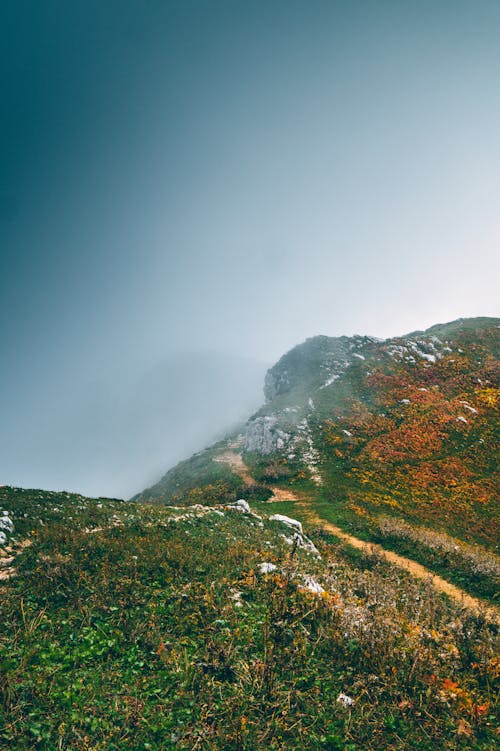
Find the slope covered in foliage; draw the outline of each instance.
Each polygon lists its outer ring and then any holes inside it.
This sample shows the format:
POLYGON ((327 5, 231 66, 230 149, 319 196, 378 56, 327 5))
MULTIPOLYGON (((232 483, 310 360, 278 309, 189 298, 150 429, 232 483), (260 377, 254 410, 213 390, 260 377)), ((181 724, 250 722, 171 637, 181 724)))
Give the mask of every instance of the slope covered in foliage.
POLYGON ((231 501, 237 494, 263 500, 278 487, 294 495, 299 503, 292 511, 305 519, 304 503, 321 517, 362 538, 378 542, 420 562, 473 594, 490 599, 497 597, 500 582, 498 557, 499 484, 498 480, 500 319, 482 318, 460 320, 384 341, 366 337, 315 337, 289 351, 268 371, 265 382, 265 403, 237 434, 171 469, 160 482, 137 497, 156 503, 189 503, 204 497, 212 503, 231 501), (236 472, 234 464, 221 462, 228 449, 242 457, 253 477, 252 484, 236 472), (225 479, 214 484, 214 473, 225 479))
POLYGON ((0 582, 0 749, 33 750, 111 751, 121 749, 234 751, 287 750, 364 751, 462 749, 489 751, 495 743, 498 667, 496 626, 446 602, 431 588, 371 555, 357 554, 327 534, 317 532, 310 541, 295 521, 274 513, 278 506, 261 503, 255 513, 244 504, 175 508, 2 487, 0 503, 7 538, 0 549, 9 557, 9 576, 0 582))
MULTIPOLYGON (((245 425, 240 441, 247 463, 254 469, 256 481, 309 486, 309 494, 334 506, 347 517, 374 520, 381 514, 392 514, 492 547, 498 539, 498 480, 495 463, 499 436, 498 405, 500 320, 479 318, 458 321, 382 342, 369 337, 314 337, 290 351, 267 373, 265 385, 266 404, 245 425)), ((161 482, 139 497, 167 502, 175 496, 174 481, 181 487, 193 482, 199 461, 212 460, 218 452, 201 454, 167 473, 161 482)), ((196 474, 196 483, 200 488, 206 483, 203 473, 196 474)), ((225 488, 220 487, 219 499, 224 500, 225 488)))
POLYGON ((458 328, 453 337, 434 327, 434 334, 420 336, 414 346, 412 338, 380 345, 381 356, 356 365, 357 373, 350 381, 356 384, 350 397, 333 407, 328 417, 322 416, 315 424, 316 444, 320 452, 321 470, 326 488, 337 493, 354 513, 376 515, 381 511, 405 517, 492 547, 498 542, 498 493, 497 456, 499 432, 498 411, 498 350, 500 331, 497 325, 482 325, 458 328))

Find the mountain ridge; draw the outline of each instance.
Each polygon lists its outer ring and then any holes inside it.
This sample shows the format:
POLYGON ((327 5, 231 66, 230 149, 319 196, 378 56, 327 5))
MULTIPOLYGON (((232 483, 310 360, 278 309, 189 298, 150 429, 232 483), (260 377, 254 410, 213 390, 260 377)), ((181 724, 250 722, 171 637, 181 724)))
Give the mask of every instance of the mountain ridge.
MULTIPOLYGON (((423 563, 431 556, 435 571, 458 583, 468 564, 453 554, 453 545, 478 546, 485 551, 498 551, 498 476, 495 455, 498 445, 500 318, 475 318, 437 324, 424 331, 382 340, 371 337, 312 337, 288 351, 268 370, 265 380, 265 401, 239 432, 172 468, 157 484, 137 495, 134 500, 163 504, 220 503, 243 497, 256 502, 276 502, 278 497, 305 500, 318 516, 358 537, 387 545, 423 563), (254 482, 247 484, 233 467, 219 460, 231 445, 245 463, 254 482), (444 538, 429 540, 427 532, 444 538)), ((491 597, 498 581, 480 577, 473 587, 474 593, 491 597)), ((300 516, 301 508, 290 507, 300 516)))
MULTIPOLYGON (((288 351, 266 373, 264 387, 265 401, 257 412, 249 418, 242 433, 245 452, 262 455, 283 454, 290 448, 285 458, 293 460, 293 444, 298 442, 302 433, 302 449, 307 445, 311 451, 309 433, 309 422, 329 420, 342 409, 352 409, 352 400, 356 401, 359 410, 362 406, 372 410, 380 400, 382 390, 402 394, 405 387, 424 389, 444 390, 448 398, 462 390, 470 390, 472 378, 483 380, 473 372, 473 357, 481 345, 483 354, 492 361, 498 361, 500 346, 500 318, 475 318, 434 325, 425 331, 381 340, 366 336, 342 337, 313 336, 288 351), (481 332, 483 341, 469 341, 471 332, 481 332), (453 333, 455 340, 439 339, 453 333), (467 354, 459 344, 469 347, 467 354)), ((477 370, 497 379, 494 363, 489 361, 477 370)), ((464 403, 462 411, 473 416, 477 411, 473 405, 464 403)), ((407 399, 401 395, 400 404, 407 405, 407 399)), ((494 395, 481 394, 486 402, 494 395)), ((169 472, 155 487, 159 489, 169 472)), ((346 426, 343 433, 348 438, 350 432, 346 426)), ((487 388, 491 379, 487 376, 484 380, 487 388)), ((138 493, 136 499, 144 496, 138 493)))

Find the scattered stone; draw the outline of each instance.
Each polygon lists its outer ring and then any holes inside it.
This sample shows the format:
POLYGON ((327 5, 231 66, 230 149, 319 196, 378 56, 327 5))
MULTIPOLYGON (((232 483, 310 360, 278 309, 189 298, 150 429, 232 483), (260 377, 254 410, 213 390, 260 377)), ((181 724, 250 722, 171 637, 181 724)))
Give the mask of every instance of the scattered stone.
POLYGON ((260 573, 264 574, 273 572, 277 569, 276 565, 270 562, 262 562, 259 566, 260 573))
POLYGON ((284 515, 280 514, 274 514, 269 517, 269 521, 278 521, 298 531, 301 536, 303 532, 302 525, 299 521, 284 515))
POLYGON ((349 707, 354 705, 354 699, 353 699, 349 696, 341 692, 337 698, 337 703, 339 703, 346 707, 349 707))
POLYGON ((250 513, 250 507, 247 501, 243 499, 239 499, 234 503, 228 506, 229 509, 237 511, 241 513, 250 513))
POLYGON ((314 594, 318 595, 322 595, 325 591, 323 587, 310 575, 305 575, 303 578, 303 584, 302 588, 308 590, 314 594))

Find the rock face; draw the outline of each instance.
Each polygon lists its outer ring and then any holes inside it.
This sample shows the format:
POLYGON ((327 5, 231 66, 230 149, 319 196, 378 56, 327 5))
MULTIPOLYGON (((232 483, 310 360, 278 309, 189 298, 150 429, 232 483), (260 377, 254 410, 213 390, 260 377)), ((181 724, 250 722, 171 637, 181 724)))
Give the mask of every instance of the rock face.
POLYGON ((269 416, 264 416, 255 418, 247 423, 244 435, 244 445, 245 451, 266 455, 285 449, 290 442, 291 436, 283 430, 277 426, 277 418, 273 415, 269 416))
POLYGON ((284 355, 266 374, 264 389, 266 404, 259 413, 248 421, 244 430, 244 451, 261 455, 284 454, 290 459, 301 459, 316 482, 321 482, 317 468, 319 457, 314 445, 308 418, 316 412, 315 402, 312 398, 341 378, 352 365, 363 361, 376 345, 371 337, 338 337, 316 336, 295 347, 284 355))
POLYGON ((275 366, 266 372, 264 384, 264 395, 267 402, 271 402, 278 394, 285 393, 290 389, 290 379, 289 374, 286 368, 278 372, 275 366))

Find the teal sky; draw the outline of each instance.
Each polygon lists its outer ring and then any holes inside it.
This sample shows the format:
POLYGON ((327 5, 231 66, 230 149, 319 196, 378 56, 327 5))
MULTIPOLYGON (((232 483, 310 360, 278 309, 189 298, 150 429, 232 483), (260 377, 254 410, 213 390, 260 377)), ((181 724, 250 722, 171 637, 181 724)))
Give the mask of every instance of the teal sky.
MULTIPOLYGON (((74 431, 85 430, 91 446, 92 428, 75 419, 96 396, 126 390, 171 356, 215 351, 268 364, 308 335, 365 333, 385 337, 463 316, 498 315, 500 212, 500 3, 481 0, 448 2, 276 0, 219 1, 170 0, 5 0, 0 7, 0 317, 1 372, 0 482, 124 494, 128 490, 114 480, 119 465, 93 473, 90 448, 78 472, 62 468, 60 442, 76 446, 74 431)), ((129 480, 130 493, 141 488, 141 459, 135 477, 129 480)), ((199 441, 212 431, 201 424, 199 441)), ((65 465, 78 466, 78 455, 65 465)))

